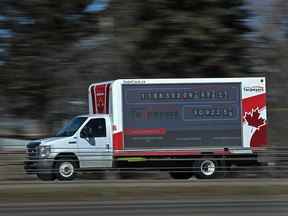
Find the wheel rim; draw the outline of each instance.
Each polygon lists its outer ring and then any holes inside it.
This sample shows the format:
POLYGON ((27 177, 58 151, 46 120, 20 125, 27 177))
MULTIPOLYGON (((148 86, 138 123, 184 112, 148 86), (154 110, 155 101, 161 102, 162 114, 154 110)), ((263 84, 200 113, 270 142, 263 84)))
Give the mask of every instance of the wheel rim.
POLYGON ((202 162, 200 166, 201 172, 206 176, 210 176, 214 174, 216 169, 215 163, 213 161, 209 160, 206 160, 202 162))
POLYGON ((71 177, 74 173, 74 167, 72 163, 69 162, 66 162, 62 163, 59 167, 59 172, 61 176, 67 178, 71 177))

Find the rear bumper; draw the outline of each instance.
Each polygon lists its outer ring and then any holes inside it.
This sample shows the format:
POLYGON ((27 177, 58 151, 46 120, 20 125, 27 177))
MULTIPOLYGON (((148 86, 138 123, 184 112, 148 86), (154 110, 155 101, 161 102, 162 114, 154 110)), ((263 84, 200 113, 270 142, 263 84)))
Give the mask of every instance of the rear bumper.
POLYGON ((41 160, 35 160, 31 161, 31 160, 24 161, 24 169, 26 173, 30 175, 30 174, 45 173, 51 173, 53 172, 54 160, 52 159, 45 159, 41 160))

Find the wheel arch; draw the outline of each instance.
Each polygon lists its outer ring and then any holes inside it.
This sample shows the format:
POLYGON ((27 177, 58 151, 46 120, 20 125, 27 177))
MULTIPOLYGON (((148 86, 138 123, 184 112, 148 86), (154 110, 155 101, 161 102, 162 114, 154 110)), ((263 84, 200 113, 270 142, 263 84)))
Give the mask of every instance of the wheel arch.
POLYGON ((57 155, 54 159, 54 164, 53 166, 55 167, 57 161, 61 159, 66 158, 73 159, 73 161, 75 161, 78 168, 80 168, 80 163, 79 159, 75 153, 69 152, 65 152, 61 153, 57 154, 57 155))

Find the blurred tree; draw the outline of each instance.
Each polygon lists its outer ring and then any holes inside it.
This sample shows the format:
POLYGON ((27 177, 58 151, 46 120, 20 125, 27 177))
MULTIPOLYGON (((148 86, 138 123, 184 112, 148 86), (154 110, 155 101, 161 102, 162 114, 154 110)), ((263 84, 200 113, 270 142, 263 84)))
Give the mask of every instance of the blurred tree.
POLYGON ((274 0, 271 4, 270 13, 263 14, 266 18, 265 22, 264 22, 259 35, 258 41, 262 41, 262 46, 256 48, 258 58, 261 58, 266 68, 267 74, 268 79, 269 77, 269 82, 275 84, 271 90, 270 104, 272 104, 275 106, 279 106, 279 102, 281 102, 281 106, 286 107, 288 106, 288 100, 287 96, 288 86, 284 81, 288 79, 288 73, 286 72, 288 65, 288 15, 288 2, 284 0, 274 0))
POLYGON ((243 24, 248 15, 243 6, 243 0, 144 0, 107 0, 0 0, 0 27, 6 30, 0 34, 5 35, 5 63, 0 65, 1 91, 9 103, 4 105, 10 113, 18 117, 38 119, 46 127, 50 125, 49 120, 60 119, 84 111, 79 108, 87 96, 87 87, 91 82, 110 79, 129 77, 184 77, 207 76, 212 77, 237 75, 243 72, 249 72, 249 62, 245 53, 247 45, 245 34, 250 30, 243 24), (10 37, 6 37, 8 31, 10 37))
MULTIPOLYGON (((87 6, 93 1, 89 0, 61 0, 57 1, 51 0, 25 0, 21 1, 15 0, 3 1, 0 4, 0 14, 8 18, 4 26, 14 35, 9 40, 9 57, 2 67, 1 72, 2 89, 8 100, 10 105, 8 109, 11 113, 19 117, 32 118, 43 120, 49 111, 52 100, 56 100, 59 95, 56 90, 59 85, 65 85, 61 79, 58 79, 59 73, 61 73, 65 65, 69 63, 65 57, 58 55, 66 48, 70 46, 81 38, 97 33, 97 15, 83 12, 87 6)), ((68 73, 65 81, 70 82, 68 73)))
POLYGON ((284 158, 288 158, 286 141, 288 125, 288 96, 287 98, 288 86, 287 84, 288 76, 287 70, 288 66, 288 34, 287 36, 288 28, 288 0, 269 0, 265 6, 261 5, 261 1, 255 11, 261 18, 261 23, 260 21, 256 39, 258 42, 254 48, 254 59, 261 60, 261 67, 255 64, 257 71, 265 71, 266 73, 268 89, 268 100, 269 132, 269 142, 271 146, 270 155, 274 155, 271 160, 274 160, 277 171, 273 175, 279 177, 287 176, 285 169, 287 166, 287 160, 284 158))
POLYGON ((154 77, 193 77, 198 76, 215 77, 239 75, 250 71, 250 66, 246 50, 249 45, 245 37, 249 29, 246 25, 246 20, 248 16, 244 0, 179 0, 175 1, 167 0, 128 0, 124 2, 115 0, 114 7, 121 11, 115 18, 116 33, 119 37, 119 44, 127 47, 123 49, 126 53, 132 65, 131 69, 137 76, 154 77))

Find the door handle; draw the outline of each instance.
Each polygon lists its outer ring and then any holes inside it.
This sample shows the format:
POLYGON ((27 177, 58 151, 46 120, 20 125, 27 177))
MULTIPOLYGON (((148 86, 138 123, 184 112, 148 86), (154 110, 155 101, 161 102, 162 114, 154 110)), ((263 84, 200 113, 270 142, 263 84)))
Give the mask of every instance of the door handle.
POLYGON ((76 144, 76 141, 70 141, 67 143, 72 144, 76 144))

